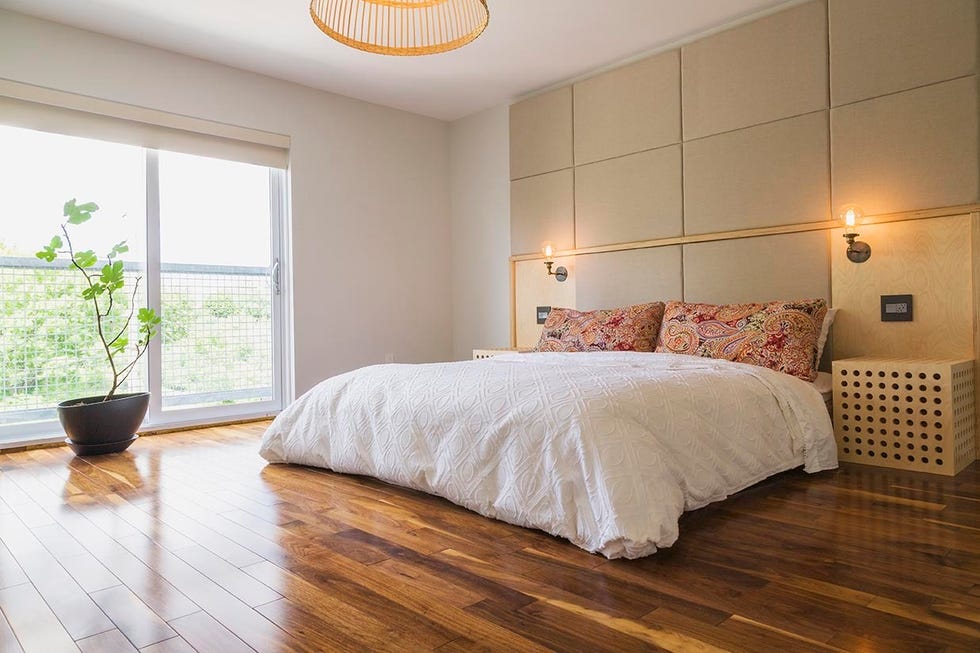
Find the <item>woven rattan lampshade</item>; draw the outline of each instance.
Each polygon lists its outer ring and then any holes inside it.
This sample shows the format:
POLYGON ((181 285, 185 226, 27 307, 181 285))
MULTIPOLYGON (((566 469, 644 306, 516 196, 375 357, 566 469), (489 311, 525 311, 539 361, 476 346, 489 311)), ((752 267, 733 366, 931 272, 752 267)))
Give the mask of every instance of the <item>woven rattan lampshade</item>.
POLYGON ((311 0, 310 12, 314 22, 327 35, 345 45, 373 53, 393 55, 423 55, 444 52, 463 46, 478 37, 488 25, 489 13, 486 0, 311 0))

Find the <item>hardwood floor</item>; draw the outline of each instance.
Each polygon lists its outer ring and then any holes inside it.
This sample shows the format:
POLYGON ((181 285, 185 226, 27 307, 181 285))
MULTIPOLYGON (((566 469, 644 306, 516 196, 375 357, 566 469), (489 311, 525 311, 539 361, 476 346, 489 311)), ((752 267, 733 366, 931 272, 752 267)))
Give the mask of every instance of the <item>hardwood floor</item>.
POLYGON ((459 651, 652 651, 980 651, 980 467, 976 463, 953 479, 852 465, 814 476, 793 471, 683 518, 680 541, 673 547, 638 561, 609 561, 544 534, 485 519, 442 500, 364 478, 288 466, 267 466, 255 453, 264 422, 141 438, 127 453, 81 460, 62 448, 0 454, 0 648, 2 652, 112 651, 459 651))

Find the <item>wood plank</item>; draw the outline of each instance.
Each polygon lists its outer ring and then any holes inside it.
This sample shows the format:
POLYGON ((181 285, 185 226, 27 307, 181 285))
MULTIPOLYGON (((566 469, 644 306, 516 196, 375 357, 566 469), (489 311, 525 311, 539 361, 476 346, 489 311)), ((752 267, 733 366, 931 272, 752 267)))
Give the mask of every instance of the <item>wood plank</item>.
POLYGON ((178 635, 162 619, 151 610, 125 586, 118 586, 90 594, 92 598, 112 620, 129 641, 139 649, 178 635))
POLYGON ((199 653, 196 649, 189 644, 181 637, 175 637, 144 648, 140 649, 140 653, 199 653))
MULTIPOLYGON (((171 626, 181 635, 181 641, 186 642, 188 646, 200 653, 250 653, 252 649, 208 614, 202 611, 172 621, 171 626)), ((178 643, 170 646, 179 646, 178 643)))
POLYGON ((0 610, 17 638, 25 653, 77 653, 79 649, 74 643, 71 637, 34 587, 28 583, 0 590, 0 610))
POLYGON ((13 556, 4 544, 0 541, 0 589, 22 584, 28 582, 28 578, 13 556))
POLYGON ((77 641, 77 645, 83 653, 135 653, 137 650, 127 638, 118 630, 112 630, 77 641))
POLYGON ((11 627, 0 609, 0 650, 9 653, 24 653, 11 627))

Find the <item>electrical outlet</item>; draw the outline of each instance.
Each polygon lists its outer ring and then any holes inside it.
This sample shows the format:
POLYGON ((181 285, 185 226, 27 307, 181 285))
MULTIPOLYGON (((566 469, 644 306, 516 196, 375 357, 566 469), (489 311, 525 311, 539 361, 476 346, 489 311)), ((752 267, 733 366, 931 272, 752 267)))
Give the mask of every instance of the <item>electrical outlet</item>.
POLYGON ((883 295, 880 297, 881 317, 882 322, 913 321, 913 297, 910 293, 900 295, 883 295))
POLYGON ((394 363, 395 361, 395 354, 391 352, 389 352, 385 354, 385 356, 384 363, 394 363))
POLYGON ((544 324, 551 310, 551 306, 536 306, 536 324, 544 324))

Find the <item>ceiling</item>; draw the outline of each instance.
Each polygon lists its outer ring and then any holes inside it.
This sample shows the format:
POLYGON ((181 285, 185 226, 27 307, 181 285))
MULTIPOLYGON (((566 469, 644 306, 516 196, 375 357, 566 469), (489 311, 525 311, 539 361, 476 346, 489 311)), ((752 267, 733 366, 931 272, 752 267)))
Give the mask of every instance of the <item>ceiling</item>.
POLYGON ((489 0, 491 18, 486 32, 470 45, 448 53, 419 57, 392 57, 365 53, 340 45, 320 32, 310 21, 308 0, 170 0, 161 3, 142 0, 0 0, 0 7, 329 91, 445 120, 453 120, 645 52, 682 40, 786 2, 777 0, 489 0))

